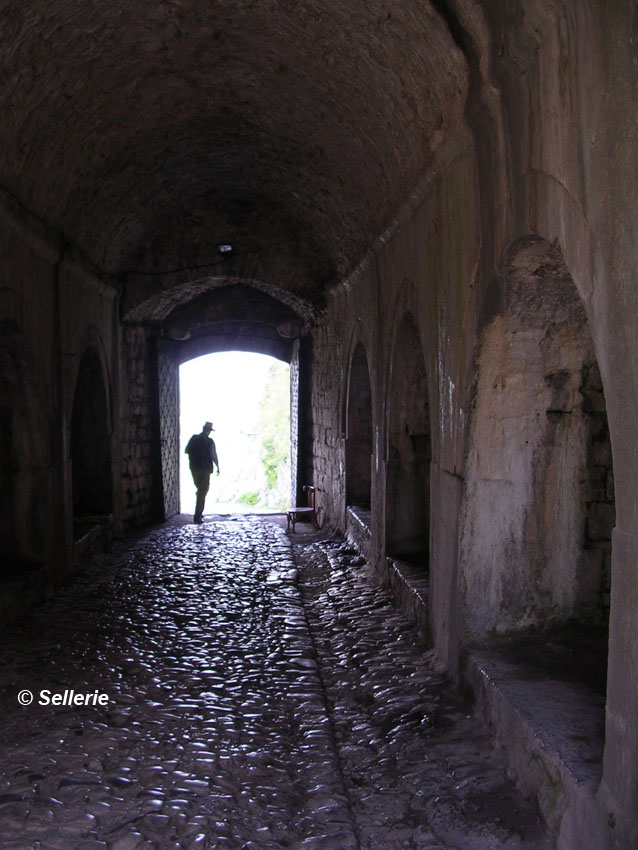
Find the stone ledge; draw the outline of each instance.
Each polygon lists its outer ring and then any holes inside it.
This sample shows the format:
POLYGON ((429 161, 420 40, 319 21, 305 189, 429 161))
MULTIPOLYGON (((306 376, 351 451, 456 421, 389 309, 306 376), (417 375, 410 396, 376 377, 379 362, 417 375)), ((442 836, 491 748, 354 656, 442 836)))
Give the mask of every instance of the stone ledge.
POLYGON ((567 808, 575 806, 580 810, 591 804, 601 779, 604 729, 604 698, 580 683, 543 678, 523 664, 512 663, 503 652, 479 649, 470 651, 465 662, 465 676, 475 695, 477 708, 494 728, 496 743, 505 751, 511 772, 523 793, 536 796, 542 814, 552 832, 558 833, 562 817, 567 808))
POLYGON ((92 553, 106 549, 113 536, 113 529, 114 519, 112 514, 93 517, 85 517, 74 521, 74 531, 73 554, 74 563, 78 564, 83 558, 89 557, 92 553))
POLYGON ((431 642, 431 632, 429 618, 429 578, 425 567, 419 567, 391 557, 386 557, 384 582, 388 585, 395 603, 409 621, 413 623, 421 640, 429 646, 431 642))
MULTIPOLYGON (((395 604, 408 620, 413 623, 421 640, 430 647, 431 641, 431 632, 429 618, 429 577, 426 565, 408 563, 397 558, 386 557, 382 563, 377 575, 382 584, 389 589, 395 604)), ((372 523, 370 510, 355 506, 348 506, 346 514, 346 535, 370 564, 376 561, 372 547, 371 529, 372 523)))
POLYGON ((356 506, 348 506, 346 516, 346 536, 352 541, 359 551, 368 561, 372 561, 371 540, 371 512, 363 508, 356 506))

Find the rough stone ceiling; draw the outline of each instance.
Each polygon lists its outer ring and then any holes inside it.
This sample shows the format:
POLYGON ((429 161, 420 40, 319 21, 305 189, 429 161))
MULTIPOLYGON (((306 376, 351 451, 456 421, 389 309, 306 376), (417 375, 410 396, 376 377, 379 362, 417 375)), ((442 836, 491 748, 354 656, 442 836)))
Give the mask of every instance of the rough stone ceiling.
MULTIPOLYGON (((189 0, 0 0, 0 113, 3 117, 0 169, 1 187, 65 238, 72 247, 103 272, 127 279, 131 288, 142 278, 145 299, 154 286, 167 287, 158 273, 204 268, 217 260, 216 245, 229 240, 236 248, 227 274, 272 284, 310 302, 358 262, 422 173, 447 131, 459 120, 465 94, 465 65, 445 26, 426 0, 189 0)), ((197 273, 181 272, 192 281, 197 273)))

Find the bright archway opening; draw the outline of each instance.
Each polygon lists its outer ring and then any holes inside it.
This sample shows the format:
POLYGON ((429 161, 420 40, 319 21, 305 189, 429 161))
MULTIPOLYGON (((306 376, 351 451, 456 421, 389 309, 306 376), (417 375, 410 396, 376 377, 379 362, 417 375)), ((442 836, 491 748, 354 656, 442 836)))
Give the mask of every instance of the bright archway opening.
POLYGON ((191 435, 200 432, 205 421, 212 421, 214 430, 211 436, 215 440, 221 475, 212 474, 210 489, 206 500, 205 513, 280 512, 290 504, 290 366, 272 356, 234 351, 204 355, 180 365, 180 510, 184 513, 193 513, 195 498, 195 489, 184 450, 191 435))

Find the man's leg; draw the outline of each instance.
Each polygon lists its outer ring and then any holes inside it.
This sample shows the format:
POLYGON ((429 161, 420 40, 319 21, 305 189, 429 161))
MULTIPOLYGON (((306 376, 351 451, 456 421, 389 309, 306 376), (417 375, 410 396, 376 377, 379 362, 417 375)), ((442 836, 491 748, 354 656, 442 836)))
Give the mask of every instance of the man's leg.
POLYGON ((191 470, 196 489, 196 501, 194 517, 194 522, 201 522, 206 496, 209 489, 210 471, 193 469, 191 470))

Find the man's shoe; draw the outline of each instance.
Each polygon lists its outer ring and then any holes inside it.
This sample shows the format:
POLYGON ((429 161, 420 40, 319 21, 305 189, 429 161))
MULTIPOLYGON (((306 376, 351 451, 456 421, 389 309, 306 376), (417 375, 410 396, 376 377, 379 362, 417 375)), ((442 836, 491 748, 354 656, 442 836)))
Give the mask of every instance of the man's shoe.
POLYGON ((194 517, 193 521, 195 524, 199 524, 203 523, 203 519, 200 517, 194 517))

